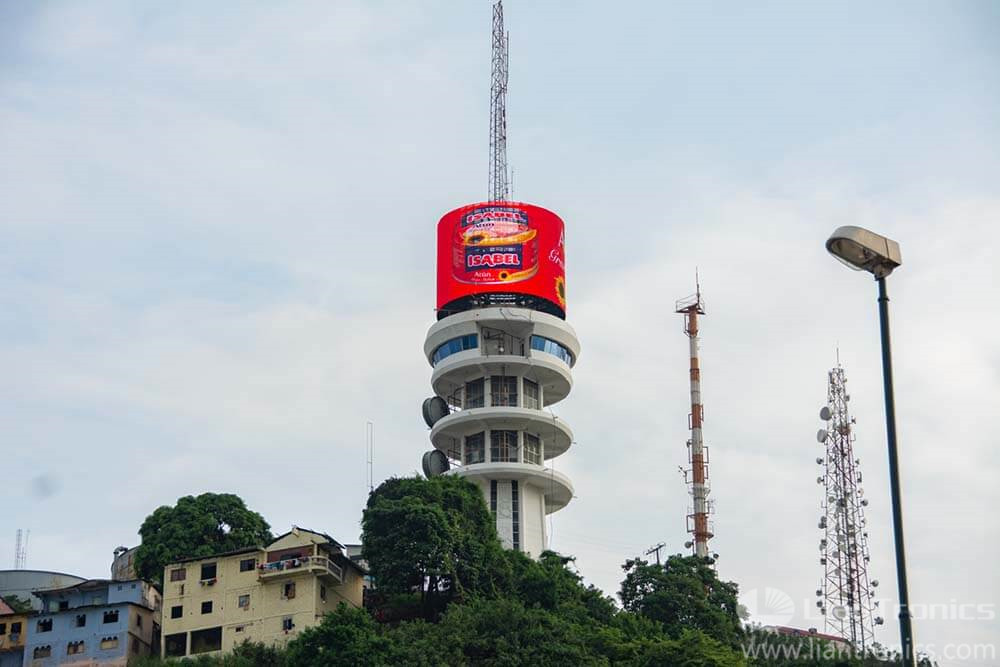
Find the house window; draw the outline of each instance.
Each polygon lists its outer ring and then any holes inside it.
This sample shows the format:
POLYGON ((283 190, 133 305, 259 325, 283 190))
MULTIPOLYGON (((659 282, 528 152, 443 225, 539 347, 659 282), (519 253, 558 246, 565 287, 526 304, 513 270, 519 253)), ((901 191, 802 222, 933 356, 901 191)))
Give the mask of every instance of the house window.
POLYGON ((60 600, 59 603, 58 607, 59 611, 64 611, 69 609, 69 601, 67 600, 60 600))
POLYGON ((244 632, 245 628, 245 626, 241 625, 235 626, 234 631, 234 632, 239 633, 240 633, 244 632))
POLYGON ((541 446, 539 436, 524 432, 524 447, 523 458, 524 462, 537 465, 541 465, 542 461, 541 454, 541 446))
POLYGON ((325 585, 321 585, 320 588, 320 597, 321 601, 326 602, 327 598, 327 590, 325 585))
POLYGON ((465 383, 465 393, 464 406, 466 409, 484 407, 484 378, 465 383))
POLYGON ((37 622, 37 632, 41 633, 50 632, 52 629, 52 621, 51 617, 46 619, 42 619, 37 622))
POLYGON ((136 618, 136 625, 139 629, 143 627, 143 619, 141 615, 137 615, 136 618))
POLYGON ((187 634, 182 632, 165 636, 164 640, 166 657, 181 657, 186 655, 187 649, 187 634))
POLYGON ((105 637, 101 639, 100 646, 100 650, 108 650, 117 649, 119 646, 119 637, 105 637))
POLYGON ((34 648, 33 653, 33 658, 35 659, 46 658, 51 656, 51 646, 39 646, 34 648))
POLYGON ((186 578, 186 568, 179 568, 171 570, 170 575, 170 582, 184 581, 186 578))
POLYGON ((485 462, 485 432, 479 432, 465 437, 465 465, 469 465, 481 463, 485 462))
POLYGON ((198 654, 213 651, 219 651, 222 647, 222 627, 215 627, 191 632, 191 654, 198 654))
POLYGON ((282 594, 282 599, 291 599, 295 598, 296 591, 294 582, 289 582, 284 584, 282 594))
POLYGON ((201 614, 208 614, 212 612, 213 608, 213 601, 205 601, 201 603, 201 614))
POLYGON ((524 378, 523 383, 524 403, 522 407, 536 409, 540 409, 539 392, 539 388, 537 383, 524 378))
POLYGON ((491 447, 490 454, 491 458, 491 462, 517 462, 518 458, 517 450, 518 448, 518 432, 513 430, 492 430, 490 433, 491 447))
POLYGON ((7 628, 6 623, 0 623, 0 635, 5 635, 7 632, 7 628))
POLYGON ((491 406, 517 406, 518 402, 517 391, 517 378, 512 376, 491 376, 491 406))
POLYGON ((257 563, 256 558, 249 558, 240 560, 240 564, 239 571, 242 572, 251 571, 255 571, 257 563))
POLYGON ((217 564, 213 562, 214 563, 201 564, 201 574, 200 579, 204 581, 205 580, 215 579, 217 575, 217 564))
POLYGON ((72 641, 67 644, 67 655, 73 655, 83 653, 85 652, 85 641, 72 641))
POLYGON ((80 614, 75 617, 75 627, 86 627, 86 614, 80 614))
POLYGON ((21 633, 21 622, 11 622, 10 632, 12 635, 21 633))
POLYGON ((177 606, 171 606, 171 618, 174 619, 181 618, 183 614, 183 608, 182 604, 177 606))
POLYGON ((182 597, 185 593, 185 585, 183 584, 179 584, 178 587, 178 594, 182 597))
POLYGON ((118 610, 113 610, 104 612, 103 617, 103 621, 105 624, 110 623, 114 623, 118 622, 119 618, 119 614, 118 610))
POLYGON ((287 632, 291 631, 294 627, 293 618, 291 617, 285 617, 282 621, 282 627, 283 631, 287 632))
POLYGON ((238 600, 238 607, 244 609, 248 609, 250 605, 250 594, 242 594, 244 595, 239 595, 238 600))

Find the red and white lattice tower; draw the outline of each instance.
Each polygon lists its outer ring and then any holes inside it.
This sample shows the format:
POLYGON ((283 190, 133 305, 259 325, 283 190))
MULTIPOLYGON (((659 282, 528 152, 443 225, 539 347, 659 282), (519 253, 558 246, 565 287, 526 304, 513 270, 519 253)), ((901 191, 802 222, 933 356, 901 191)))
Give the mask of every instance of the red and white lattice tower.
POLYGON ((689 337, 690 355, 690 379, 691 411, 689 415, 690 438, 687 442, 689 468, 684 471, 686 481, 689 486, 692 503, 687 515, 687 531, 693 535, 693 540, 687 543, 697 557, 709 557, 708 540, 713 537, 713 528, 709 518, 714 510, 712 502, 708 500, 710 489, 708 478, 708 462, 707 449, 704 445, 702 430, 704 412, 701 397, 699 357, 698 316, 705 313, 699 285, 695 294, 676 303, 675 311, 684 315, 684 332, 689 337))
POLYGON ((878 603, 872 598, 879 581, 869 579, 868 566, 870 559, 866 521, 863 510, 869 503, 863 496, 860 461, 854 454, 854 421, 848 410, 849 397, 843 368, 839 364, 828 372, 828 404, 821 409, 820 416, 827 424, 817 433, 817 439, 825 448, 825 456, 816 458, 824 473, 817 478, 817 483, 823 485, 822 513, 818 526, 822 535, 819 545, 820 561, 824 572, 821 587, 817 589, 817 607, 824 616, 826 632, 848 639, 859 651, 872 647, 874 640, 874 626, 883 624, 883 619, 876 615, 878 603))

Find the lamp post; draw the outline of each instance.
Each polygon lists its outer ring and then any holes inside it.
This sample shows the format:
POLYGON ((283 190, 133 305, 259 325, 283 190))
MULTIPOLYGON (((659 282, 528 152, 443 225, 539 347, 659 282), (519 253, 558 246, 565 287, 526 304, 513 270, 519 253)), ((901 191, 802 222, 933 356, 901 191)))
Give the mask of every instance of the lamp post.
POLYGON ((864 270, 873 274, 878 284, 878 297, 881 338, 881 345, 891 497, 898 591, 900 604, 899 617, 903 664, 913 666, 914 662, 913 642, 907 583, 900 488, 894 400, 886 278, 901 262, 900 248, 897 242, 859 227, 844 226, 835 230, 826 243, 827 250, 840 261, 855 270, 864 270))

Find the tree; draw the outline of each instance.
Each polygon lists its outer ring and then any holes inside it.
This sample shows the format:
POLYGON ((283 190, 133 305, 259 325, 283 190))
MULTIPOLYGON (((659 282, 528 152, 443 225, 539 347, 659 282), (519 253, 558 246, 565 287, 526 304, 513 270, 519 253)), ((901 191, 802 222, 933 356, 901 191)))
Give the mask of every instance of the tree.
POLYGON ((169 563, 186 558, 206 557, 247 547, 263 545, 272 539, 268 524, 260 514, 248 509, 242 499, 232 494, 204 493, 196 497, 188 496, 179 498, 175 506, 161 506, 146 518, 139 530, 142 542, 135 554, 135 570, 140 578, 162 583, 163 568, 169 563))
POLYGON ((738 614, 738 587, 735 583, 720 581, 706 559, 678 554, 669 557, 663 565, 652 565, 641 559, 628 560, 623 566, 626 576, 619 595, 625 610, 636 613, 663 624, 667 636, 673 639, 680 638, 685 628, 699 629, 717 641, 734 648, 738 647, 742 632, 738 614))
POLYGON ((390 659, 393 648, 393 641, 386 637, 367 612, 361 609, 349 608, 342 602, 334 612, 326 614, 319 625, 306 629, 288 645, 285 657, 286 664, 298 667, 327 667, 331 665, 356 665, 360 667, 371 667, 394 664, 390 659))
POLYGON ((508 565, 497 537, 493 518, 478 487, 456 476, 447 475, 430 478, 392 478, 380 485, 370 496, 363 517, 363 553, 381 594, 402 594, 419 591, 427 617, 440 611, 447 602, 465 595, 494 595, 506 584, 508 565))
POLYGON ((22 598, 14 594, 10 594, 1 598, 15 613, 28 613, 32 611, 31 603, 29 599, 22 598))

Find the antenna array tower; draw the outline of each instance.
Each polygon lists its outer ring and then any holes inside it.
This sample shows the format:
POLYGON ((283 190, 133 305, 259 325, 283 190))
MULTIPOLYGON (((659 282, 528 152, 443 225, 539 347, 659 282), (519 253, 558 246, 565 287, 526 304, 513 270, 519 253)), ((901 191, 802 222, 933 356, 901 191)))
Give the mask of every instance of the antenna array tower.
POLYGON ((684 315, 684 332, 689 337, 690 357, 690 379, 691 411, 689 415, 690 438, 687 442, 689 468, 684 470, 685 481, 689 486, 693 504, 687 511, 687 531, 693 535, 693 540, 685 544, 699 557, 709 558, 708 540, 714 536, 714 527, 708 517, 714 512, 713 503, 708 500, 710 489, 707 470, 708 464, 707 449, 704 445, 702 427, 704 415, 700 387, 699 341, 698 316, 706 314, 701 296, 699 284, 695 294, 677 302, 674 311, 684 315))
POLYGON ((30 530, 17 529, 16 536, 14 569, 25 569, 27 558, 27 551, 28 539, 30 535, 30 530))
POLYGON ((493 8, 491 78, 489 187, 488 191, 489 201, 508 201, 510 196, 509 175, 507 160, 507 128, 506 105, 508 89, 508 57, 509 35, 505 30, 502 1, 498 0, 493 8))
POLYGON ((875 615, 878 605, 874 597, 878 581, 869 579, 868 566, 870 559, 866 521, 863 510, 869 503, 863 496, 860 461, 854 454, 854 419, 849 415, 845 372, 839 364, 828 372, 828 390, 827 405, 819 412, 826 425, 817 434, 818 441, 825 446, 825 456, 815 461, 823 468, 823 474, 816 479, 825 489, 821 505, 822 513, 818 526, 822 535, 819 545, 820 561, 824 571, 821 587, 816 591, 818 608, 824 616, 826 631, 849 640, 859 650, 870 648, 874 641, 874 626, 883 624, 883 619, 875 615))

